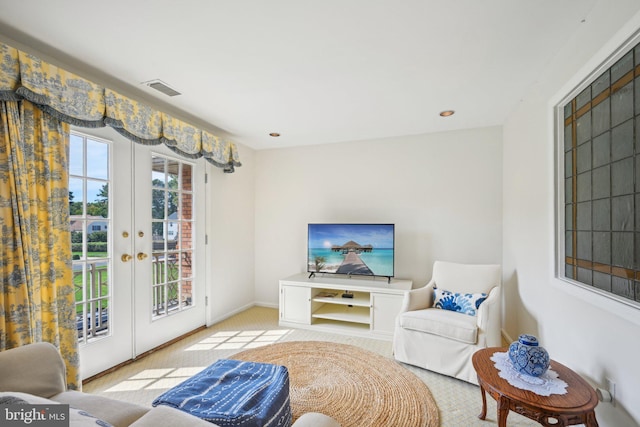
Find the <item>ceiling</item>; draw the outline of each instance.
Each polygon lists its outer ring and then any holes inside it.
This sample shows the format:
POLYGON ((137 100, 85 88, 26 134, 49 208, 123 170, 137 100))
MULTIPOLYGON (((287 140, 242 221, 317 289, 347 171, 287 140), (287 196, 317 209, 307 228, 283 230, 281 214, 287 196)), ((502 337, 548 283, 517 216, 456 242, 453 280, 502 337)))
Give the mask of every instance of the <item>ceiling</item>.
POLYGON ((14 46, 45 54, 68 69, 138 99, 152 101, 159 109, 255 149, 263 149, 381 138, 498 125, 502 124, 567 39, 576 33, 598 0, 321 0, 111 0, 107 2, 80 0, 0 0, 0 35, 23 46, 14 46), (158 78, 181 93, 171 98, 140 83, 158 78), (438 112, 453 108, 455 115, 443 119, 438 112), (277 139, 269 136, 272 131, 282 134, 277 139))

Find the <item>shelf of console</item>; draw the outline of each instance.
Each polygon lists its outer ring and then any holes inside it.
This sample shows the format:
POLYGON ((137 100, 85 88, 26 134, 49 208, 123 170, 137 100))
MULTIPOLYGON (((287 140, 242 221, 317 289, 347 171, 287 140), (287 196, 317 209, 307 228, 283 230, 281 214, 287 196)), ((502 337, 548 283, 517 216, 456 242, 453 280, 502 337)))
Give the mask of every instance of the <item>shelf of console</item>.
MULTIPOLYGON (((319 303, 339 305, 347 305, 363 307, 370 307, 370 294, 361 292, 355 292, 351 294, 354 296, 350 298, 337 296, 333 297, 318 297, 317 295, 313 297, 313 301, 319 303)), ((326 292, 325 288, 321 288, 320 292, 326 292)))
POLYGON ((329 304, 325 304, 319 308, 319 309, 312 313, 312 318, 333 320, 346 322, 367 324, 371 324, 371 315, 369 307, 329 304))
POLYGON ((412 281, 408 280, 393 279, 389 282, 385 279, 376 280, 356 278, 352 279, 332 276, 327 277, 317 276, 310 278, 305 274, 299 274, 280 280, 280 326, 295 327, 391 340, 395 323, 395 318, 399 312, 405 293, 412 288, 412 281), (352 297, 343 297, 344 293, 352 297))

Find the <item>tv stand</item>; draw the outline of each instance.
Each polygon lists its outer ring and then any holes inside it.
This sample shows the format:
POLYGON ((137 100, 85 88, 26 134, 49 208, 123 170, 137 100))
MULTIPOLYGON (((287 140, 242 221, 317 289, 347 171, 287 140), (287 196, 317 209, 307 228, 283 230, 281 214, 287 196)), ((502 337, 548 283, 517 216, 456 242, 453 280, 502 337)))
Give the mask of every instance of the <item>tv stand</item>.
POLYGON ((348 278, 325 275, 319 277, 304 273, 280 279, 279 325, 302 328, 389 340, 392 338, 395 325, 395 318, 399 312, 406 292, 412 288, 412 280, 389 279, 387 281, 373 280, 369 278, 348 278))

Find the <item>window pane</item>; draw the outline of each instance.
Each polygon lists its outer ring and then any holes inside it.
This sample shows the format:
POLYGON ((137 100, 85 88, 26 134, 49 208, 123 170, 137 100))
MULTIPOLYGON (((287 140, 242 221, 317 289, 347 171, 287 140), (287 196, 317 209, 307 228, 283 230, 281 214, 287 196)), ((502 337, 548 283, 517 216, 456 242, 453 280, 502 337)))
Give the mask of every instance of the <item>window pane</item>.
POLYGON ((83 175, 84 149, 84 140, 80 136, 73 134, 70 135, 69 172, 72 175, 83 175))
POLYGON ((593 229, 600 231, 611 231, 610 206, 610 199, 606 198, 602 199, 593 201, 593 229))
POLYGON ((610 132, 607 132, 593 139, 593 168, 598 167, 610 163, 611 141, 611 137, 610 132))
POLYGON ((635 233, 635 248, 637 249, 635 252, 635 268, 636 270, 640 270, 640 250, 638 250, 640 247, 640 233, 635 233))
POLYGON ((152 184, 154 187, 158 187, 165 188, 165 178, 166 180, 165 171, 165 160, 166 159, 154 156, 152 158, 152 184))
POLYGON ((582 260, 592 261, 592 240, 591 232, 577 231, 577 258, 582 260))
POLYGON ((601 273, 596 271, 593 276, 593 282, 594 286, 598 288, 606 291, 611 292, 611 277, 610 275, 601 273))
POLYGON ((600 135, 604 132, 609 130, 611 126, 610 121, 610 100, 611 99, 607 98, 592 109, 592 115, 593 135, 596 136, 600 135))
POLYGON ((592 228, 591 214, 592 206, 591 202, 577 203, 577 230, 591 230, 592 228))
POLYGON ((580 282, 588 284, 592 284, 592 270, 587 269, 578 267, 578 272, 578 277, 577 277, 580 282))
POLYGON ((566 179, 565 180, 565 201, 569 201, 573 199, 573 180, 572 178, 568 178, 566 179))
POLYGON ((636 193, 635 198, 635 231, 636 231, 640 232, 640 194, 636 193))
POLYGON ((167 219, 178 219, 179 197, 179 193, 174 191, 169 191, 167 194, 168 199, 167 200, 167 219))
POLYGON ((596 79, 592 85, 592 95, 594 98, 602 92, 610 87, 610 73, 607 69, 600 77, 596 79))
POLYGON ((625 268, 633 268, 634 258, 634 238, 633 233, 617 232, 612 232, 612 263, 613 265, 625 268))
POLYGON ((188 280, 183 281, 182 292, 182 303, 184 307, 189 306, 193 304, 193 295, 192 282, 188 280))
POLYGON ((165 225, 164 221, 152 221, 152 231, 153 249, 154 251, 159 250, 165 250, 165 225))
POLYGON ((165 191, 153 189, 152 192, 152 219, 165 219, 165 191))
POLYGON ((580 174, 577 178, 577 201, 579 202, 591 200, 592 195, 591 190, 591 172, 587 172, 580 174))
POLYGON ((573 151, 569 151, 565 153, 565 176, 566 178, 571 177, 573 173, 572 168, 573 164, 572 155, 573 151))
POLYGON ((579 145, 585 142, 591 138, 591 110, 577 119, 577 144, 579 145))
POLYGON ((591 157, 591 140, 578 147, 577 152, 577 172, 580 173, 590 170, 592 166, 591 157))
POLYGON ((81 178, 69 178, 69 200, 70 216, 84 216, 84 180, 81 178))
POLYGON ((612 148, 611 153, 613 161, 628 157, 633 155, 634 147, 634 120, 629 120, 612 129, 611 133, 612 141, 612 148))
POLYGON ((612 230, 617 231, 633 231, 633 204, 634 198, 631 194, 627 196, 615 197, 611 199, 611 210, 612 230))
MULTIPOLYGON (((108 218, 109 214, 109 192, 107 183, 100 181, 86 180, 87 190, 87 217, 95 217, 108 218)), ((101 231, 106 231, 106 223, 103 223, 104 227, 101 231)))
POLYGON ((183 164, 182 167, 182 189, 185 191, 192 191, 192 169, 191 165, 187 164, 183 164))
POLYGON ((628 194, 632 193, 634 185, 633 180, 634 175, 633 166, 634 162, 632 158, 628 158, 626 159, 612 163, 611 170, 612 192, 613 196, 628 194))
POLYGON ((614 83, 621 78, 626 74, 632 70, 634 65, 633 62, 633 52, 631 51, 625 55, 614 64, 611 68, 611 77, 612 83, 614 83))
POLYGON ((611 264, 611 233, 607 232, 594 232, 593 235, 593 261, 604 264, 609 265, 611 264))
POLYGON ((109 167, 108 144, 88 139, 86 140, 87 156, 87 176, 93 178, 103 179, 108 179, 109 172, 108 167, 109 167))
POLYGON ((177 190, 179 187, 179 172, 180 164, 175 161, 169 160, 167 163, 167 178, 168 188, 175 189, 177 190))
POLYGON ((565 207, 565 229, 568 230, 572 230, 574 229, 573 218, 573 204, 567 204, 565 207))
POLYGON ((586 87, 576 98, 576 109, 579 110, 590 101, 591 101, 591 87, 586 87))
POLYGON ((610 178, 610 166, 607 165, 593 170, 592 175, 592 183, 593 187, 592 194, 593 199, 598 199, 611 197, 610 196, 611 183, 610 178))
POLYGON ((191 251, 185 251, 181 253, 181 278, 188 278, 192 277, 192 263, 193 255, 191 251))
POLYGON ((612 125, 615 126, 633 117, 633 83, 629 83, 611 95, 611 115, 612 125))
POLYGON ((613 276, 612 279, 612 292, 617 295, 630 299, 634 299, 634 289, 632 280, 617 277, 613 276))

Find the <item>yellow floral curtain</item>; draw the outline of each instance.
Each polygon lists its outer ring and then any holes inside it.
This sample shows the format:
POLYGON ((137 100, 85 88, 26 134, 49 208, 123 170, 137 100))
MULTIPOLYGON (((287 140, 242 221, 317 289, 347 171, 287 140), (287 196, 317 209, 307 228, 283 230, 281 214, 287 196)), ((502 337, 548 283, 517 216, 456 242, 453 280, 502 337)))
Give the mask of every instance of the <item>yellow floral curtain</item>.
POLYGON ((87 80, 0 42, 0 350, 40 341, 53 342, 60 350, 67 365, 67 381, 70 388, 80 388, 74 289, 72 279, 68 200, 68 166, 69 124, 85 127, 110 126, 136 143, 153 145, 163 143, 179 154, 192 158, 202 157, 226 172, 233 172, 240 164, 235 144, 87 80))
POLYGON ((75 299, 72 279, 68 200, 68 154, 69 126, 37 108, 29 101, 0 101, 0 351, 35 342, 51 342, 59 348, 67 366, 67 383, 70 389, 80 389, 77 331, 75 320, 75 299))
POLYGON ((4 44, 0 43, 0 100, 29 100, 42 110, 64 122, 83 127, 100 127, 108 125, 126 137, 137 143, 152 145, 163 143, 182 156, 190 158, 204 157, 207 161, 229 173, 235 172, 235 167, 241 166, 236 145, 231 142, 122 95, 111 89, 103 87, 74 74, 47 63, 36 57, 4 44))

